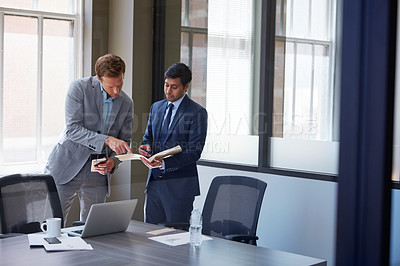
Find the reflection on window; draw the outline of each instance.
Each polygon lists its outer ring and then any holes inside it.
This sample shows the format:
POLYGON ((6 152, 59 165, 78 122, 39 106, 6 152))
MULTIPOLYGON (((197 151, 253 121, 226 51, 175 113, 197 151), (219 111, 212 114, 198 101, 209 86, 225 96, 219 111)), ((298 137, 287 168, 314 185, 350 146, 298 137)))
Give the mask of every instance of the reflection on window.
POLYGON ((331 1, 327 0, 316 1, 304 0, 277 1, 277 16, 275 64, 274 109, 274 125, 273 136, 317 140, 332 140, 333 124, 333 56, 334 52, 332 30, 333 26, 331 1))
POLYGON ((46 159, 51 149, 54 145, 63 128, 65 119, 64 110, 64 102, 67 90, 70 83, 75 78, 74 57, 75 52, 74 45, 74 25, 73 21, 49 19, 45 19, 43 33, 43 80, 42 101, 43 105, 42 120, 42 158, 46 159), (57 46, 57 50, 52 48, 57 46), (53 110, 59 110, 56 112, 53 110))
POLYGON ((282 168, 329 173, 337 173, 338 144, 334 126, 335 122, 334 111, 334 82, 335 26, 335 0, 321 0, 317 1, 305 0, 277 0, 276 5, 275 52, 274 72, 273 127, 270 143, 270 167, 282 168))
POLYGON ((206 95, 207 87, 206 89, 207 77, 207 27, 208 11, 207 0, 196 1, 182 0, 182 17, 181 40, 181 62, 183 62, 190 66, 193 71, 192 76, 192 80, 188 94, 193 100, 205 107, 206 107, 206 95))
POLYGON ((199 0, 195 1, 189 0, 182 0, 182 17, 181 22, 182 20, 182 26, 184 26, 196 28, 207 28, 208 18, 208 1, 206 0, 199 0))
POLYGON ((2 152, 4 163, 10 163, 36 160, 36 142, 37 138, 36 134, 37 126, 37 103, 36 99, 37 89, 37 73, 38 55, 37 51, 38 47, 38 36, 37 29, 38 19, 34 18, 5 15, 4 18, 4 76, 3 80, 4 88, 3 103, 3 139, 4 147, 2 152))
POLYGON ((21 166, 30 163, 29 171, 39 171, 43 168, 40 164, 47 159, 50 149, 55 143, 64 125, 64 104, 66 91, 71 81, 76 78, 76 38, 78 15, 42 13, 49 10, 68 13, 75 8, 76 1, 43 1, 39 0, 31 1, 8 1, 0 0, 0 32, 0 39, 4 39, 3 45, 0 42, 0 67, 4 74, 0 78, 0 84, 3 90, 0 94, 0 104, 1 108, 0 117, 0 175, 16 172, 12 165, 19 165, 18 172, 24 172, 21 166), (27 9, 34 9, 38 11, 30 13, 27 9))
POLYGON ((258 163, 258 138, 254 133, 256 125, 253 102, 258 100, 258 96, 254 92, 254 42, 255 0, 208 0, 208 9, 206 1, 194 1, 182 0, 182 9, 181 60, 191 66, 193 71, 193 80, 189 93, 194 100, 206 107, 209 115, 207 140, 202 159, 206 159, 254 165, 258 163), (247 145, 236 145, 240 142, 247 145))

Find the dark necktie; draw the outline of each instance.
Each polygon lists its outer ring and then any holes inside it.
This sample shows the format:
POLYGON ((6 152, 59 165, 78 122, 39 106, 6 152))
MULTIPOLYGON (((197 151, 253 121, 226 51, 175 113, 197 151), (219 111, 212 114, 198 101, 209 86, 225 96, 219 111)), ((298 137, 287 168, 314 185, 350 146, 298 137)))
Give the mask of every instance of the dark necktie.
MULTIPOLYGON (((162 126, 160 140, 160 147, 159 151, 163 151, 164 149, 164 143, 166 139, 167 133, 168 135, 168 130, 171 119, 172 113, 174 106, 173 104, 169 104, 167 108, 168 110, 167 116, 165 117, 164 122, 162 126)), ((152 174, 154 177, 155 178, 159 178, 162 174, 160 168, 153 168, 152 170, 152 174)))
POLYGON ((168 131, 169 125, 171 121, 172 111, 174 107, 174 105, 173 104, 169 104, 167 108, 168 110, 168 112, 163 124, 161 132, 161 143, 162 147, 165 140, 167 135, 168 135, 168 131))

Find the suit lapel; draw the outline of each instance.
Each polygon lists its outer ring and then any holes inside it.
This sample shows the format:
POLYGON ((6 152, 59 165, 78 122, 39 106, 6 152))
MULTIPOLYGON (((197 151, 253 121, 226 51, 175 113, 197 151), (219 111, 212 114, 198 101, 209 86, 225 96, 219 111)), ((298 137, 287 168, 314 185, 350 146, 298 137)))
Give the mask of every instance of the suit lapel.
MULTIPOLYGON (((93 76, 92 79, 92 83, 93 91, 95 99, 96 106, 99 114, 102 114, 102 102, 103 102, 100 84, 96 76, 93 76)), ((102 115, 100 115, 101 121, 102 119, 102 115)))
POLYGON ((166 108, 167 108, 168 101, 166 100, 164 100, 164 102, 160 104, 160 105, 157 111, 156 109, 154 112, 155 117, 154 118, 154 138, 158 143, 160 140, 160 136, 162 125, 163 120, 166 108))

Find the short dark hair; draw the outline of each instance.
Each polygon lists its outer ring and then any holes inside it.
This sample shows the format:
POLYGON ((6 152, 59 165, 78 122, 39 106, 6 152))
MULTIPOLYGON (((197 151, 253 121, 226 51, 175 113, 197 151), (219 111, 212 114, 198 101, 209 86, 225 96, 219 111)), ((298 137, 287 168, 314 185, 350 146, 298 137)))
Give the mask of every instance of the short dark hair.
POLYGON ((175 63, 169 67, 165 73, 164 78, 173 78, 171 79, 180 78, 181 80, 181 82, 184 88, 192 79, 192 73, 189 67, 183 63, 175 63))
POLYGON ((113 78, 118 77, 122 74, 124 75, 125 71, 125 63, 122 58, 114 54, 107 54, 98 58, 95 64, 95 70, 96 74, 100 79, 104 76, 111 77, 113 78))

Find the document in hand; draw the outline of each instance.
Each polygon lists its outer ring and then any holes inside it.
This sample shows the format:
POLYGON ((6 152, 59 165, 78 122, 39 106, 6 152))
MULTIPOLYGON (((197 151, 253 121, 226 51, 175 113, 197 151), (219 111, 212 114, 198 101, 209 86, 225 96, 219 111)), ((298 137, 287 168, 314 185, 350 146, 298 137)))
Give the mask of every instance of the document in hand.
POLYGON ((140 160, 140 158, 144 158, 146 160, 151 163, 154 159, 163 159, 171 156, 182 151, 182 149, 180 145, 178 145, 174 147, 160 152, 148 158, 142 155, 138 154, 127 154, 119 155, 115 156, 120 160, 122 161, 133 160, 140 160))

